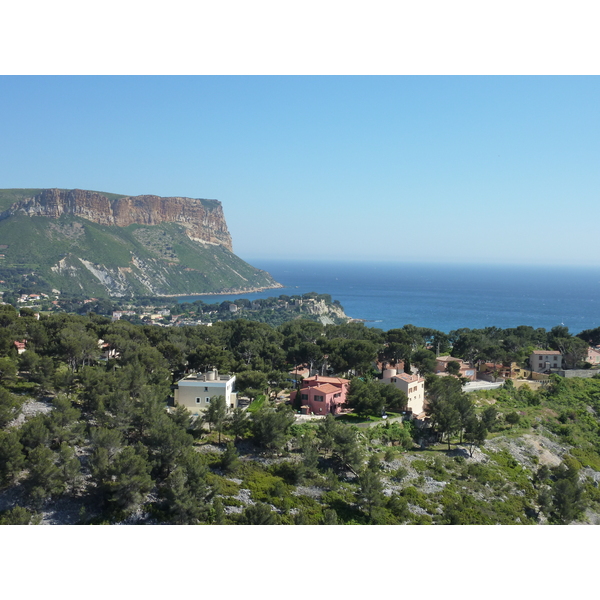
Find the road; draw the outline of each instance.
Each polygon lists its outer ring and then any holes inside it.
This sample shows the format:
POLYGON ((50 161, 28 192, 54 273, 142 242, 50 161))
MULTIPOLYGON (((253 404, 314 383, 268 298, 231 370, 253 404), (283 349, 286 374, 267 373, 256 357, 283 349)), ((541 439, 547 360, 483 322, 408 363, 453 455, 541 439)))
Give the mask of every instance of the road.
POLYGON ((480 380, 473 382, 469 382, 462 387, 463 391, 468 392, 479 390, 497 389, 503 386, 504 382, 503 381, 494 383, 489 382, 480 380))

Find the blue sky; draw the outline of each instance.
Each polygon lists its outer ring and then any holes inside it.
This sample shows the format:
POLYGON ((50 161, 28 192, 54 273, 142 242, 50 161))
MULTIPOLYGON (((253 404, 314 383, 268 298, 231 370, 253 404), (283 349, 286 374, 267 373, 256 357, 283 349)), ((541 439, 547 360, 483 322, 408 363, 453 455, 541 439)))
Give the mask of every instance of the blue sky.
POLYGON ((399 76, 208 76, 124 77, 1 76, 0 85, 0 188, 51 187, 91 189, 117 193, 212 198, 221 200, 237 254, 246 259, 281 258, 600 265, 600 255, 595 251, 600 195, 600 81, 599 77, 399 76))

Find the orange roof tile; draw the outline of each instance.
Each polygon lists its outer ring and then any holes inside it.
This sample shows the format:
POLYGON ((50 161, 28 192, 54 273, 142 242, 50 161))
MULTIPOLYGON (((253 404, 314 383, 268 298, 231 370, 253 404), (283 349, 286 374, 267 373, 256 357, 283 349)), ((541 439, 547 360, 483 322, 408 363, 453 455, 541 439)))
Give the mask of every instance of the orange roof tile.
POLYGON ((304 379, 304 382, 315 381, 326 383, 339 383, 337 384, 349 383, 349 380, 341 378, 332 377, 328 377, 317 375, 310 377, 304 379))
POLYGON ((339 392, 340 388, 335 386, 328 383, 325 384, 317 387, 313 387, 312 389, 320 392, 326 394, 337 392, 339 392))

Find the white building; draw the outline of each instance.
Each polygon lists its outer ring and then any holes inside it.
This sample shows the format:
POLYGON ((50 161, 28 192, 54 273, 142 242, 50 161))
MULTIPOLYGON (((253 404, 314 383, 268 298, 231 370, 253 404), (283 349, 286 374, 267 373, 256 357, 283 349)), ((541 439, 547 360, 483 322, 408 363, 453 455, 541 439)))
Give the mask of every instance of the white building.
POLYGON ((530 356, 529 361, 531 370, 538 373, 542 373, 548 371, 551 369, 562 369, 562 355, 560 351, 544 350, 535 350, 530 356))
POLYGON ((398 373, 396 369, 391 368, 383 371, 382 383, 390 383, 404 392, 408 398, 407 408, 411 410, 414 415, 420 415, 424 410, 425 401, 424 386, 424 378, 417 375, 405 373, 398 373))
POLYGON ((180 405, 184 406, 194 414, 198 414, 208 408, 212 399, 217 396, 224 396, 228 408, 235 408, 237 405, 237 394, 233 392, 235 377, 234 375, 219 375, 216 369, 203 374, 191 374, 180 380, 174 385, 174 402, 176 406, 180 405))

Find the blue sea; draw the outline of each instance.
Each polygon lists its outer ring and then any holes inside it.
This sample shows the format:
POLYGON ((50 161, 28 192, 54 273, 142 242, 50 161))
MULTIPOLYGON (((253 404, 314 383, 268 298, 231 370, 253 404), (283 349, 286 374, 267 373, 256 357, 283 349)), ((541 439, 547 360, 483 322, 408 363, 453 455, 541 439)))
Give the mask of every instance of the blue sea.
POLYGON ((256 299, 283 294, 290 295, 313 292, 330 294, 334 300, 339 300, 348 316, 366 320, 365 325, 387 330, 409 324, 437 329, 446 332, 465 327, 473 329, 494 326, 505 328, 526 325, 548 329, 561 324, 568 326, 571 333, 600 326, 600 267, 557 267, 357 262, 322 262, 279 260, 247 260, 254 266, 268 271, 284 288, 251 294, 181 297, 180 302, 200 299, 207 303, 243 298, 256 299))

